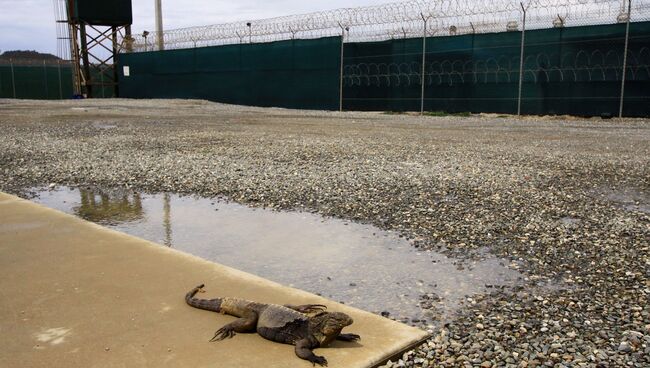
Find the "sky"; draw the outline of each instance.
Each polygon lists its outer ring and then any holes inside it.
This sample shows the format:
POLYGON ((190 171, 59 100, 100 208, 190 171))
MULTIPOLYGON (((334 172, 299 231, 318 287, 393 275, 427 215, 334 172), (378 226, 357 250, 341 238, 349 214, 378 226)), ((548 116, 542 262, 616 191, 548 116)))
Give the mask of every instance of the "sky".
MULTIPOLYGON (((162 0, 163 8, 163 24, 165 29, 170 29, 222 23, 241 20, 243 21, 346 7, 352 7, 385 3, 390 0, 282 0, 265 1, 259 0, 191 0, 162 0)), ((10 50, 34 50, 57 55, 57 46, 53 0, 0 0, 0 53, 10 50)), ((155 31, 154 8, 154 0, 132 0, 134 22, 132 28, 133 34, 139 34, 144 30, 155 31)))

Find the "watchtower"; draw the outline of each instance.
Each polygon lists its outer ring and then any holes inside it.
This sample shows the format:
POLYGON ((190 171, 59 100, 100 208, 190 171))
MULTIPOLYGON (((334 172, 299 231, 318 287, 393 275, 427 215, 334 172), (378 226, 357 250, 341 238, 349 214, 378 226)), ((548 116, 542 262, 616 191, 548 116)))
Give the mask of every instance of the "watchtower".
POLYGON ((71 40, 71 50, 74 69, 74 86, 75 94, 82 94, 89 98, 96 97, 106 97, 107 90, 115 97, 119 96, 118 83, 118 75, 115 61, 117 55, 122 48, 131 48, 132 0, 66 0, 67 19, 71 40))

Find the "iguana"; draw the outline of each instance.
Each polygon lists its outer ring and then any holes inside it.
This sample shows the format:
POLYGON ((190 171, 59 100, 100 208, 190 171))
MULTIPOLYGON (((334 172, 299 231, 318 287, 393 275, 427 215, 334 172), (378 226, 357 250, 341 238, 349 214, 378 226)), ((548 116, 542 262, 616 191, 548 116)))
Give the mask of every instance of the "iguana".
POLYGON ((295 306, 289 305, 264 304, 236 298, 227 297, 211 299, 204 299, 194 298, 195 294, 203 289, 205 285, 201 284, 187 293, 185 299, 188 305, 201 309, 239 317, 238 319, 221 327, 210 341, 217 341, 233 337, 235 333, 256 332, 264 338, 276 342, 295 345, 295 353, 299 358, 307 360, 315 365, 327 366, 327 361, 324 357, 315 355, 312 350, 319 347, 324 347, 334 340, 353 341, 360 339, 359 335, 348 333, 342 335, 341 330, 345 327, 350 325, 354 322, 348 315, 338 312, 325 312, 326 306, 319 304, 311 304, 295 306))

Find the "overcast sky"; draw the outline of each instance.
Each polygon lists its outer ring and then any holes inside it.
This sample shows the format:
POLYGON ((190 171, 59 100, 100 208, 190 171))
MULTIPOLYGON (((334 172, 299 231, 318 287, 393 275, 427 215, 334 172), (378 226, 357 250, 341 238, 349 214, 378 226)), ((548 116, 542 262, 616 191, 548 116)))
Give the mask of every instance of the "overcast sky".
MULTIPOLYGON (((248 20, 345 7, 351 7, 384 3, 388 0, 310 0, 275 0, 271 1, 251 0, 191 0, 163 0, 163 23, 166 29, 213 24, 241 20, 248 20)), ((15 50, 33 50, 56 54, 57 48, 53 0, 0 0, 0 51, 15 50)), ((144 30, 154 31, 154 0, 133 0, 133 33, 140 33, 144 30)))

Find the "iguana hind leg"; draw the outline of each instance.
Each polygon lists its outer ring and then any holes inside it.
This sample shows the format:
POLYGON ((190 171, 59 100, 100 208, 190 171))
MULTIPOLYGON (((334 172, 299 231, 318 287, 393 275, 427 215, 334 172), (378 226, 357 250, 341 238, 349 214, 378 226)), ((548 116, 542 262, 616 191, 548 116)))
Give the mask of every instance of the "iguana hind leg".
POLYGON ((240 333, 251 332, 255 332, 258 319, 258 314, 254 311, 248 311, 245 315, 232 322, 225 325, 215 332, 215 334, 210 341, 211 342, 223 340, 227 338, 232 338, 236 332, 240 333))
POLYGON ((294 305, 286 304, 283 306, 286 307, 304 314, 321 312, 327 309, 328 308, 324 305, 318 304, 294 305))

